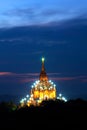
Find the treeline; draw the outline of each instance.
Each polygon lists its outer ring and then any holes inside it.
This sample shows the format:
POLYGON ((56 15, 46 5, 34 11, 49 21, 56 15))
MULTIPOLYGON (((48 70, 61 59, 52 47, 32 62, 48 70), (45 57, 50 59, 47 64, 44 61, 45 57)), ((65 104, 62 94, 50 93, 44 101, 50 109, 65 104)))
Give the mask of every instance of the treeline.
POLYGON ((55 130, 56 128, 61 129, 78 129, 76 130, 87 128, 86 124, 87 112, 87 101, 81 99, 77 99, 75 100, 70 100, 66 102, 65 102, 58 100, 52 101, 54 100, 43 101, 41 105, 36 107, 35 106, 31 106, 29 107, 25 106, 21 108, 18 107, 20 106, 13 103, 14 102, 4 103, 6 102, 0 103, 0 127, 3 128, 24 128, 24 129, 28 127, 32 129, 34 128, 39 130, 44 129, 51 128, 55 130))

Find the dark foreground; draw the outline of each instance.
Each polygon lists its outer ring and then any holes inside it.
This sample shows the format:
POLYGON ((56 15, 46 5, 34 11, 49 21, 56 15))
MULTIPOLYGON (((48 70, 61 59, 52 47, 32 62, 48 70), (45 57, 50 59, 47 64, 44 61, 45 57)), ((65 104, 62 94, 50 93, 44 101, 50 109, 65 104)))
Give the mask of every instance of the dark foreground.
POLYGON ((22 109, 14 109, 16 108, 15 106, 10 104, 11 105, 4 104, 6 103, 1 103, 0 106, 0 130, 5 128, 6 129, 16 129, 33 130, 31 129, 40 130, 52 129, 55 130, 61 130, 61 129, 65 130, 69 129, 70 130, 86 130, 87 128, 87 101, 81 100, 82 99, 78 99, 76 100, 71 100, 65 103, 58 100, 56 101, 49 101, 43 102, 41 106, 39 107, 33 107, 35 106, 20 108, 22 109))

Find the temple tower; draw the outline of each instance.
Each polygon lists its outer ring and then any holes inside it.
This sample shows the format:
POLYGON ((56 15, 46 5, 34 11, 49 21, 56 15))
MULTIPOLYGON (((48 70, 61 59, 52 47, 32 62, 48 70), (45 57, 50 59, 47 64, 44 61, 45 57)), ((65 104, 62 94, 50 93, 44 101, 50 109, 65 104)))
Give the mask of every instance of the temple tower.
POLYGON ((42 59, 42 66, 39 79, 41 81, 48 81, 48 79, 45 69, 44 63, 45 59, 43 57, 42 59))
POLYGON ((48 80, 48 76, 47 76, 44 63, 45 59, 43 57, 42 59, 42 65, 40 74, 38 80, 35 81, 31 87, 31 90, 29 95, 28 95, 20 101, 22 108, 24 105, 31 106, 29 105, 34 105, 36 106, 41 104, 43 102, 41 101, 47 100, 51 100, 49 99, 54 100, 58 99, 61 100, 62 100, 66 102, 67 100, 63 97, 62 96, 60 93, 58 98, 57 96, 56 89, 56 85, 50 80, 48 80))
POLYGON ((48 76, 47 76, 44 63, 45 59, 43 58, 42 57, 42 62, 41 71, 39 76, 39 80, 38 80, 33 84, 31 89, 30 98, 28 102, 28 106, 31 104, 38 104, 42 102, 43 100, 47 100, 51 99, 55 100, 56 98, 56 85, 50 80, 48 80, 48 76))

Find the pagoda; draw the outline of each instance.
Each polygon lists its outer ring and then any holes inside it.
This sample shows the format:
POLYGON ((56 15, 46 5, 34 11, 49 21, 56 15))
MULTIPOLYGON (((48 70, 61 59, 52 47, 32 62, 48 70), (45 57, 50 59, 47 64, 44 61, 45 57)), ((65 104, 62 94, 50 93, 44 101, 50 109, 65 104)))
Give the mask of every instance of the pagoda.
POLYGON ((56 99, 56 85, 50 80, 48 80, 48 76, 47 76, 44 63, 45 59, 43 57, 42 59, 42 63, 41 72, 40 73, 39 80, 35 82, 32 86, 30 94, 30 97, 28 101, 27 102, 28 107, 30 104, 34 104, 35 105, 41 103, 43 100, 56 99))
POLYGON ((28 97, 28 101, 25 97, 22 101, 21 99, 22 106, 25 102, 27 106, 34 105, 39 105, 42 101, 47 100, 51 100, 49 99, 54 100, 57 98, 56 95, 56 85, 50 80, 49 80, 47 75, 46 72, 44 63, 45 59, 43 58, 42 58, 42 65, 40 75, 39 74, 39 79, 36 81, 35 82, 31 87, 31 90, 29 95, 31 95, 26 97, 28 97))

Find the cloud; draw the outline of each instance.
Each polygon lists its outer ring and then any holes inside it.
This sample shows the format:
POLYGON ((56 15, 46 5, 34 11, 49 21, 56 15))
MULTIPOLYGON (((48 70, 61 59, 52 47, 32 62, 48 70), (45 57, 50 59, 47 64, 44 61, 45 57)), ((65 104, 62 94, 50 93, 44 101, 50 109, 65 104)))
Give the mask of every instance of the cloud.
POLYGON ((81 76, 81 82, 85 83, 86 81, 87 83, 87 76, 81 76))
POLYGON ((41 45, 39 44, 50 47, 57 45, 64 45, 68 43, 67 41, 61 40, 62 41, 54 40, 55 41, 51 40, 40 40, 36 43, 38 44, 41 45))
POLYGON ((10 72, 0 72, 0 76, 11 76, 13 74, 10 72))
MULTIPOLYGON (((40 26, 41 25, 45 25, 45 27, 48 23, 52 23, 56 21, 58 24, 58 22, 61 23, 63 21, 75 18, 79 16, 81 16, 82 17, 82 12, 78 11, 77 10, 65 9, 60 9, 46 8, 42 9, 44 8, 41 9, 40 7, 40 9, 36 7, 33 8, 34 7, 29 8, 17 8, 6 11, 1 14, 2 18, 1 17, 1 21, 5 21, 5 25, 7 20, 8 25, 7 23, 7 26, 21 26, 32 25, 36 25, 40 26)), ((4 26, 3 22, 1 22, 1 26, 2 25, 4 26)), ((87 14, 83 12, 84 13, 83 15, 86 16, 85 14, 87 14)))
POLYGON ((8 39, 0 39, 0 41, 1 43, 8 42, 10 43, 15 42, 23 41, 23 39, 17 38, 13 39, 15 38, 12 38, 8 39))
POLYGON ((76 80, 78 78, 72 77, 56 77, 58 78, 53 77, 52 79, 51 77, 51 80, 60 81, 65 81, 76 80))
POLYGON ((22 26, 23 26, 35 24, 37 20, 37 14, 35 9, 33 8, 14 8, 16 9, 7 10, 4 12, 0 14, 1 21, 0 24, 3 28, 5 26, 6 28, 6 24, 8 28, 9 27, 22 26), (7 25, 6 22, 7 21, 8 24, 7 25), (2 22, 3 20, 4 22, 5 23, 2 22))
POLYGON ((86 81, 87 83, 87 79, 82 79, 81 81, 85 83, 86 81))
POLYGON ((20 78, 24 77, 22 78, 27 77, 38 76, 40 74, 38 73, 19 73, 7 72, 0 72, 0 76, 5 76, 12 77, 10 76, 15 77, 22 77, 20 78))
POLYGON ((62 73, 49 73, 46 75, 60 75, 62 73))
MULTIPOLYGON (((23 77, 32 76, 30 77, 35 76, 39 76, 39 73, 18 73, 6 72, 0 72, 0 76, 10 76, 23 77)), ((60 73, 48 73, 48 75, 58 75, 62 73, 60 73)))
POLYGON ((63 10, 53 9, 45 9, 47 10, 43 10, 41 13, 41 15, 46 16, 52 16, 59 15, 62 14, 60 15, 64 14, 62 15, 69 13, 67 10, 63 10))
POLYGON ((35 13, 33 8, 22 8, 24 9, 18 8, 20 9, 13 9, 3 13, 3 15, 10 16, 15 16, 19 17, 24 16, 29 16, 30 14, 30 16, 35 14, 33 13, 35 13))
MULTIPOLYGON (((49 34, 48 29, 49 28, 45 28, 45 32, 43 27, 39 28, 40 27, 35 27, 33 26, 32 28, 29 26, 26 27, 17 27, 11 28, 7 30, 0 30, 0 34, 3 34, 2 35, 2 36, 0 35, 0 39, 0 43, 4 43, 7 44, 7 43, 11 45, 22 44, 30 44, 28 45, 32 44, 30 45, 34 44, 39 46, 42 45, 40 46, 51 47, 57 45, 63 45, 67 44, 67 41, 63 39, 63 40, 58 38, 58 37, 55 36, 58 34, 55 34, 59 32, 59 30, 56 30, 56 31, 52 28, 49 34), (16 32, 16 36, 15 34, 16 32), (47 36, 45 35, 47 34, 47 36), (53 38, 52 36, 53 34, 53 38), (46 34, 45 33, 46 31, 46 34)), ((40 54, 44 52, 43 51, 42 48, 41 50, 35 51, 32 53, 36 53, 40 54)), ((34 50, 36 50, 35 48, 34 50)))
POLYGON ((51 80, 58 81, 76 81, 83 82, 87 82, 87 76, 75 76, 71 77, 63 76, 65 77, 58 76, 56 77, 50 77, 51 80))
POLYGON ((9 22, 11 21, 7 18, 1 18, 0 16, 1 21, 0 19, 0 29, 4 28, 5 29, 8 27, 14 26, 9 22))
POLYGON ((23 79, 19 82, 24 83, 33 82, 39 79, 37 78, 25 78, 27 79, 23 79))
POLYGON ((26 83, 28 81, 34 81, 32 80, 39 76, 39 73, 23 73, 25 74, 19 73, 5 72, 0 72, 0 83, 26 83))
POLYGON ((67 14, 65 15, 72 13, 71 11, 67 10, 52 9, 51 8, 47 9, 40 9, 40 10, 37 8, 14 8, 16 9, 12 9, 2 13, 2 15, 7 16, 13 16, 11 17, 15 16, 20 17, 25 17, 23 16, 27 17, 30 16, 35 17, 39 16, 44 17, 48 17, 58 15, 63 15, 67 14))
MULTIPOLYGON (((19 73, 5 72, 0 72, 0 82, 3 83, 1 82, 6 83, 6 82, 13 83, 21 83, 19 84, 25 83, 32 82, 39 79, 39 73, 19 73)), ((75 76, 71 77, 71 76, 66 77, 68 76, 63 76, 63 74, 59 73, 49 73, 47 74, 49 78, 50 79, 54 81, 68 81, 66 82, 71 81, 76 81, 83 82, 87 82, 87 76, 75 76)))

